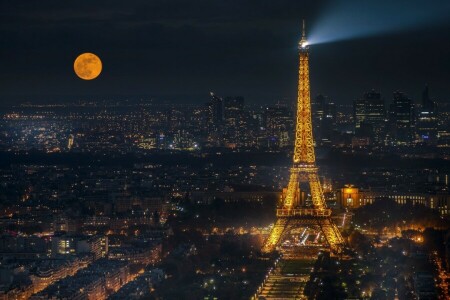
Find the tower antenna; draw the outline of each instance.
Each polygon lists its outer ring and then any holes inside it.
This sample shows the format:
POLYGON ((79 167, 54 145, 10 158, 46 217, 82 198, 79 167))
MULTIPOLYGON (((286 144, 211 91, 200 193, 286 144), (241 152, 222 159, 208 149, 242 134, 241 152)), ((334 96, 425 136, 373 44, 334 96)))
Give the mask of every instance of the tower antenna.
POLYGON ((306 33, 305 26, 306 28, 305 23, 305 19, 303 19, 302 22, 302 38, 305 39, 306 39, 306 33))

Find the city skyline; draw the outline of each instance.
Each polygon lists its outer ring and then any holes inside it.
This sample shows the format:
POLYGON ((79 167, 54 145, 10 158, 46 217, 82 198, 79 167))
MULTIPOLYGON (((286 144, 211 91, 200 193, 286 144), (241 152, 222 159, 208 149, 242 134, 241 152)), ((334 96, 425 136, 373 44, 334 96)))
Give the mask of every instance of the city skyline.
MULTIPOLYGON (((375 89, 387 98, 397 90, 404 92, 417 103, 425 83, 430 86, 432 98, 440 102, 449 102, 450 96, 447 83, 450 79, 447 55, 450 51, 450 43, 444 37, 450 34, 450 22, 441 19, 450 10, 446 2, 437 0, 430 4, 414 1, 403 7, 390 6, 387 1, 380 2, 373 14, 366 13, 374 4, 369 1, 367 5, 354 5, 355 12, 344 21, 333 19, 333 9, 339 14, 339 9, 329 3, 283 1, 262 3, 238 2, 225 5, 207 2, 190 5, 182 1, 160 2, 135 1, 130 3, 96 1, 88 4, 63 4, 50 1, 36 5, 3 2, 0 25, 2 45, 0 60, 6 71, 0 73, 0 100, 5 101, 63 101, 80 99, 141 97, 180 102, 204 102, 209 93, 242 95, 251 103, 267 103, 296 97, 296 58, 295 42, 300 36, 301 19, 306 18, 308 33, 320 35, 326 29, 335 26, 336 36, 350 29, 344 26, 366 24, 375 26, 383 19, 396 25, 378 34, 370 32, 351 39, 313 45, 311 67, 312 95, 325 94, 339 104, 349 104, 367 90, 375 89), (72 70, 73 60, 83 52, 95 52, 104 61, 104 71, 94 82, 84 82, 77 79, 72 70), (421 19, 420 10, 435 16, 435 20, 421 19), (328 14, 335 23, 331 25, 324 21, 328 14), (406 25, 400 28, 397 23, 406 25)), ((342 5, 352 6, 352 1, 341 1, 342 5)))
POLYGON ((214 299, 259 300, 292 299, 431 300, 450 299, 450 140, 449 61, 450 43, 442 35, 450 35, 449 0, 395 2, 346 0, 320 1, 240 1, 132 0, 126 3, 116 0, 70 3, 53 0, 0 3, 0 107, 0 300, 131 300, 214 299))

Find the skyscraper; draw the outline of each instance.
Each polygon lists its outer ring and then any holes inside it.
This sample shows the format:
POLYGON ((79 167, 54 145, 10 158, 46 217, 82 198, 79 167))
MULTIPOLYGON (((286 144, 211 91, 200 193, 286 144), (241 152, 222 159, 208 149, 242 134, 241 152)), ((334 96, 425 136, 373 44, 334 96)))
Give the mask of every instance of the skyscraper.
POLYGON ((265 113, 265 126, 267 131, 268 145, 270 147, 280 147, 280 148, 288 146, 292 139, 293 129, 294 125, 290 109, 284 104, 279 103, 274 106, 267 107, 265 113))
POLYGON ((311 104, 312 114, 312 118, 313 132, 315 139, 316 144, 320 145, 325 144, 330 142, 332 137, 333 131, 336 130, 336 105, 327 97, 322 95, 318 95, 311 104))
POLYGON ((210 92, 211 98, 210 102, 208 104, 209 111, 210 117, 210 122, 214 127, 219 128, 223 125, 224 114, 223 113, 223 99, 217 96, 212 92, 210 92))
POLYGON ((206 105, 206 122, 207 132, 206 145, 216 147, 223 146, 223 123, 224 118, 223 107, 223 100, 212 92, 210 92, 211 97, 209 102, 206 105))
POLYGON ((431 100, 429 94, 429 88, 426 84, 423 92, 422 95, 422 107, 424 110, 433 111, 435 110, 435 105, 434 101, 431 100))
POLYGON ((372 90, 371 92, 365 93, 363 97, 354 101, 354 109, 355 131, 355 136, 369 137, 374 142, 379 144, 384 142, 386 122, 386 116, 385 103, 381 96, 381 94, 372 90))
POLYGON ((245 143, 247 124, 247 120, 246 115, 244 109, 244 97, 226 97, 224 100, 224 137, 226 144, 230 147, 242 147, 245 143))
POLYGON ((416 142, 425 144, 430 145, 435 145, 437 142, 437 136, 438 130, 436 114, 436 110, 435 103, 430 98, 428 85, 426 85, 422 95, 422 107, 418 111, 417 115, 416 138, 416 142))
POLYGON ((390 134, 392 138, 392 143, 399 145, 408 145, 412 142, 413 136, 414 120, 413 105, 412 100, 407 97, 404 93, 398 91, 393 93, 393 101, 390 107, 390 117, 391 115, 390 124, 390 134))

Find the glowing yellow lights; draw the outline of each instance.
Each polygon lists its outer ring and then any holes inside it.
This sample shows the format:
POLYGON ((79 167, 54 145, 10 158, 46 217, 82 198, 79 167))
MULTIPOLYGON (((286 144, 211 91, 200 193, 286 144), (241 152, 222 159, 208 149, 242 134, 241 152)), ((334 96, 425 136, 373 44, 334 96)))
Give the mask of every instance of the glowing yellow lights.
POLYGON ((414 241, 418 243, 422 243, 424 241, 423 237, 419 235, 418 237, 417 235, 414 239, 414 241))
POLYGON ((302 38, 299 44, 299 67, 297 111, 295 141, 293 160, 293 166, 290 171, 290 176, 288 185, 282 196, 282 204, 277 210, 277 220, 263 246, 262 252, 271 252, 279 245, 284 236, 292 230, 307 225, 319 225, 332 251, 336 253, 341 252, 344 242, 339 230, 330 217, 331 212, 326 205, 322 187, 318 175, 315 160, 314 144, 312 130, 309 73, 309 60, 308 45, 305 34, 305 27, 303 22, 303 33, 302 38), (309 182, 312 202, 314 204, 312 209, 301 209, 299 181, 304 181, 309 182))

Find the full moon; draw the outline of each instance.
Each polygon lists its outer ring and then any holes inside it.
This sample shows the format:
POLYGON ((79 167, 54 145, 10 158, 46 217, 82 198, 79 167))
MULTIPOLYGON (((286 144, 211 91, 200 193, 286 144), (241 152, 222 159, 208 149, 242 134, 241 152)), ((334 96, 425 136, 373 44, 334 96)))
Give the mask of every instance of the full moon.
POLYGON ((74 63, 74 70, 77 76, 82 79, 87 80, 91 80, 97 78, 100 74, 102 70, 102 63, 99 57, 92 53, 83 53, 77 57, 74 63))

